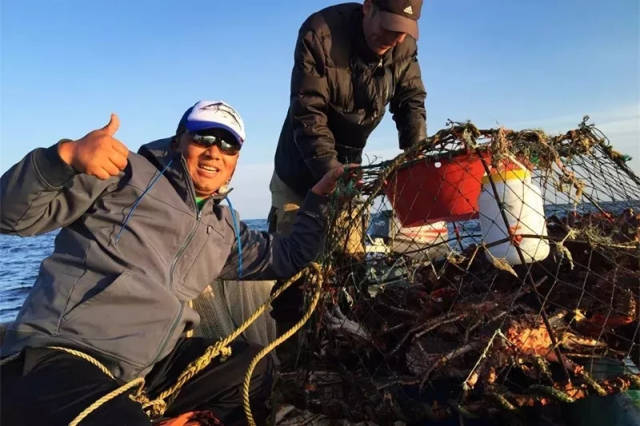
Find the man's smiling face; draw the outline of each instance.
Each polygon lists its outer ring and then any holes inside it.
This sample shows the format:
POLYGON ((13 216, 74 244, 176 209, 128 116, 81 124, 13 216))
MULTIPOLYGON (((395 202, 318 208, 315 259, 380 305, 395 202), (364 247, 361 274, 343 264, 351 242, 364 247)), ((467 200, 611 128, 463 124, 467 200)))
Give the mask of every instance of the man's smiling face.
MULTIPOLYGON (((220 187, 228 182, 231 178, 235 170, 239 156, 239 150, 232 154, 227 152, 223 152, 218 144, 214 144, 207 147, 193 140, 193 134, 187 131, 181 134, 179 138, 177 150, 182 153, 186 161, 187 167, 193 182, 197 197, 207 197, 216 193, 220 187)), ((206 132, 209 135, 216 136, 234 143, 232 136, 226 131, 219 129, 213 129, 206 132)))

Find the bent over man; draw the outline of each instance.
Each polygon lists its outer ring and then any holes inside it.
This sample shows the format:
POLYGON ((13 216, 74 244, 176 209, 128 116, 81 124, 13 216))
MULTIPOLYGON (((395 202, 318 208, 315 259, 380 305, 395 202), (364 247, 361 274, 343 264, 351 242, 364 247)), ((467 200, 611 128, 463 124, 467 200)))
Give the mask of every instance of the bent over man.
MULTIPOLYGON (((397 128, 400 148, 405 149, 426 138, 425 92, 417 56, 418 22, 423 0, 365 0, 363 4, 349 3, 329 7, 311 15, 301 26, 296 44, 291 82, 290 103, 280 136, 275 157, 275 170, 271 181, 272 207, 269 217, 270 230, 286 235, 291 232, 296 214, 302 203, 306 192, 329 170, 342 164, 361 163, 363 149, 369 136, 382 119, 388 104, 397 128)), ((281 329, 290 325, 298 318, 301 295, 294 286, 274 302, 273 316, 281 329)), ((350 242, 345 246, 362 250, 362 244, 350 242)), ((362 235, 352 235, 353 239, 361 240, 362 235)))

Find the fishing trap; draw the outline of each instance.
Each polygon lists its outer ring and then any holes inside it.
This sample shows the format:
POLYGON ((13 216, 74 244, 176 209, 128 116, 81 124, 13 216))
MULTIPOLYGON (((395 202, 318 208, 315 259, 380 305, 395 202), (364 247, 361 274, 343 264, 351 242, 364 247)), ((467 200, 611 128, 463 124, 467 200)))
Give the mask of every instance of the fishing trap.
MULTIPOLYGON (((321 298, 312 318, 298 334, 298 350, 294 365, 282 371, 276 387, 280 400, 331 418, 390 424, 394 422, 417 423, 454 417, 463 419, 514 416, 530 411, 569 403, 592 396, 606 396, 640 388, 640 325, 638 307, 640 300, 640 180, 627 164, 627 158, 613 149, 605 136, 585 119, 576 129, 554 137, 537 130, 479 129, 470 123, 454 123, 391 161, 365 165, 340 184, 332 208, 333 218, 322 255, 321 298)), ((310 299, 316 287, 305 287, 310 299)))

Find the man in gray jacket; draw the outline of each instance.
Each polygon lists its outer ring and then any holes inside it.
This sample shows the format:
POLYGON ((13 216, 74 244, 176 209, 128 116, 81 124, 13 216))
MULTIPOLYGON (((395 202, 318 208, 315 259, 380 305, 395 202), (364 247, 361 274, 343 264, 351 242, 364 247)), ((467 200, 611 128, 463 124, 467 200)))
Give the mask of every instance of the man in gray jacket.
MULTIPOLYGON (((217 278, 273 279, 290 277, 316 256, 322 238, 327 197, 342 171, 339 167, 328 172, 308 193, 290 237, 282 238, 250 230, 231 208, 221 206, 245 139, 244 124, 235 110, 221 101, 200 101, 182 116, 175 136, 147 144, 135 155, 114 137, 119 124, 115 114, 104 128, 90 132, 78 141, 64 140, 49 148, 34 150, 1 177, 1 232, 29 236, 62 228, 56 239, 54 253, 42 262, 38 278, 2 345, 2 425, 66 424, 99 398, 136 377, 145 377, 151 398, 172 384, 188 363, 198 357, 211 342, 195 338, 184 339, 184 333, 198 325, 199 316, 187 303, 217 278), (98 360, 108 370, 109 376, 87 361, 64 350, 78 350, 98 360)), ((168 408, 168 416, 192 410, 210 410, 227 425, 240 421, 242 414, 239 388, 245 369, 258 348, 239 343, 233 346, 233 355, 224 363, 215 362, 186 385, 168 408)), ((84 420, 82 424, 150 424, 141 407, 124 394, 110 401, 84 420)), ((251 394, 257 409, 269 390, 269 364, 265 363, 256 370, 251 394)))

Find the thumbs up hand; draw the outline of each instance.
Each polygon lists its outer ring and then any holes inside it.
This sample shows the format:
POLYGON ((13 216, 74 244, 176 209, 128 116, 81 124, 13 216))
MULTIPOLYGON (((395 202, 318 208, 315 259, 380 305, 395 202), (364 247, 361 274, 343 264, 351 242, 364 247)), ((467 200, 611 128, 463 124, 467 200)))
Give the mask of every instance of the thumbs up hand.
POLYGON ((118 175, 127 166, 128 148, 114 137, 119 127, 119 117, 115 114, 111 114, 110 120, 108 124, 101 128, 90 132, 80 139, 73 141, 62 142, 58 147, 58 152, 62 160, 79 172, 95 176, 101 179, 108 179, 109 177, 118 175))

